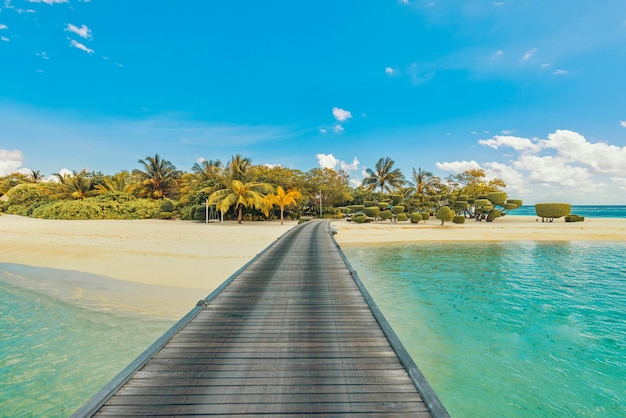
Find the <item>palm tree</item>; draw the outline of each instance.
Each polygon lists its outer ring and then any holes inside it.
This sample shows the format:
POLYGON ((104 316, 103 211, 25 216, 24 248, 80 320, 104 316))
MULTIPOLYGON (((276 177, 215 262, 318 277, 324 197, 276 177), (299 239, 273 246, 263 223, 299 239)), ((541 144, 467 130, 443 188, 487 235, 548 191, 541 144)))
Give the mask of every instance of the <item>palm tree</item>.
POLYGON ((265 210, 267 202, 265 195, 273 192, 273 186, 267 183, 263 183, 253 182, 245 184, 238 180, 232 180, 226 188, 218 190, 212 193, 208 201, 208 205, 216 204, 218 209, 223 213, 228 211, 233 206, 236 213, 238 223, 242 223, 243 217, 243 207, 252 207, 265 210))
POLYGON ((409 183, 415 188, 415 192, 419 195, 431 195, 435 193, 435 189, 440 182, 440 179, 436 176, 434 176, 431 172, 423 171, 420 166, 417 172, 414 167, 412 176, 413 182, 409 183))
POLYGON ((40 182, 44 179, 44 175, 39 172, 41 171, 30 170, 30 173, 28 173, 28 176, 31 182, 35 183, 39 183, 40 182))
POLYGON ((120 194, 124 193, 128 194, 132 194, 134 190, 134 185, 130 182, 131 177, 129 171, 122 171, 110 176, 106 176, 103 180, 103 184, 97 184, 94 189, 100 194, 109 194, 107 193, 120 194))
POLYGON ((277 205, 280 209, 280 213, 281 225, 285 224, 284 223, 284 208, 291 205, 297 205, 297 201, 301 196, 300 190, 294 189, 290 189, 286 192, 281 186, 278 186, 275 195, 270 195, 270 202, 277 205))
POLYGON ((77 200, 96 195, 96 191, 92 189, 92 181, 87 175, 86 169, 79 172, 73 171, 72 174, 66 174, 54 173, 53 175, 58 178, 58 183, 48 183, 46 187, 51 193, 51 197, 54 199, 73 199, 77 200))
POLYGON ((246 175, 248 171, 251 166, 251 161, 248 157, 243 157, 239 154, 235 154, 237 155, 231 157, 231 161, 227 164, 226 169, 227 176, 232 180, 245 181, 246 175))
POLYGON ((138 177, 143 189, 139 194, 157 199, 168 197, 173 191, 177 185, 177 181, 182 175, 171 162, 160 158, 157 153, 154 157, 147 157, 145 161, 141 159, 137 161, 144 166, 144 170, 135 169, 132 174, 138 177))
POLYGON ((196 162, 192 167, 192 171, 195 173, 199 180, 203 183, 215 181, 222 174, 223 170, 223 166, 222 162, 218 159, 214 160, 204 160, 200 163, 196 162))
POLYGON ((367 190, 373 190, 377 187, 379 187, 382 194, 385 190, 389 192, 400 187, 404 184, 404 178, 400 169, 394 169, 393 166, 395 162, 389 157, 379 159, 375 166, 375 171, 369 168, 365 170, 368 175, 363 181, 363 184, 367 190))

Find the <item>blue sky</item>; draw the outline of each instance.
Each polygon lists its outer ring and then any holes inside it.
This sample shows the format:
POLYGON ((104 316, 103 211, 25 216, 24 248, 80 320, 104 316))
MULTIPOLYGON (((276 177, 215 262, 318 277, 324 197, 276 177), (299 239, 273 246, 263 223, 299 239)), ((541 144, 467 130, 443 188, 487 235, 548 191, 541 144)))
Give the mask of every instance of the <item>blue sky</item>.
POLYGON ((442 177, 477 166, 506 181, 508 195, 528 203, 562 201, 578 204, 626 204, 626 3, 622 0, 587 1, 555 0, 392 0, 242 1, 0 0, 0 175, 33 168, 48 176, 63 169, 113 172, 138 168, 137 160, 157 153, 187 172, 198 159, 228 159, 239 152, 257 164, 277 164, 306 171, 321 166, 347 169, 355 185, 380 157, 391 156, 407 177, 419 167, 442 177))

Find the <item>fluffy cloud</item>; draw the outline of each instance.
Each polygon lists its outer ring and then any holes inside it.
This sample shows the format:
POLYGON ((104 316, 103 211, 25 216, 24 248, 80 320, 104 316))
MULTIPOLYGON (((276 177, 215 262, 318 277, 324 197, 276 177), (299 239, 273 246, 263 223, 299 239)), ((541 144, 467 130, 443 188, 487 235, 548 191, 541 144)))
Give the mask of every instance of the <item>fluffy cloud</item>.
POLYGON ((559 69, 553 72, 554 75, 565 75, 569 74, 569 70, 559 69))
POLYGON ((441 170, 450 172, 461 173, 473 169, 480 169, 481 167, 477 162, 472 160, 473 161, 466 161, 444 162, 443 163, 437 162, 436 167, 441 170))
POLYGON ((84 24, 80 27, 78 27, 72 24, 68 24, 66 29, 64 30, 66 31, 74 33, 85 39, 87 39, 91 40, 92 38, 91 30, 85 25, 84 24))
POLYGON ((0 30, 8 29, 8 26, 5 24, 0 24, 0 30))
POLYGON ((530 139, 506 135, 502 136, 496 135, 491 139, 483 140, 479 140, 478 143, 489 147, 495 149, 502 147, 510 147, 518 151, 537 151, 541 148, 541 144, 534 142, 530 139))
POLYGON ((4 176, 13 173, 17 172, 22 167, 23 161, 23 155, 21 151, 17 150, 10 150, 0 149, 0 176, 4 176))
POLYGON ((358 170, 358 167, 360 163, 357 157, 355 156, 352 163, 348 163, 342 160, 337 159, 333 154, 323 154, 321 153, 316 155, 317 160, 318 158, 318 163, 321 168, 326 168, 343 171, 347 173, 358 170))
POLYGON ((389 75, 391 76, 395 74, 397 72, 391 67, 386 67, 385 70, 385 74, 389 75))
POLYGON ((336 133, 340 133, 344 131, 344 129, 342 125, 338 124, 333 127, 333 131, 336 133))
POLYGON ((83 44, 74 40, 70 40, 70 46, 84 51, 90 54, 91 54, 95 51, 87 47, 83 44))
POLYGON ((622 120, 621 122, 620 120, 620 124, 621 126, 626 128, 626 120, 622 120))
POLYGON ((342 122, 343 122, 353 117, 351 112, 337 107, 333 107, 332 111, 333 115, 337 121, 342 122))
POLYGON ((503 179, 514 195, 521 194, 520 198, 532 193, 535 197, 548 200, 563 199, 569 201, 573 199, 583 201, 588 198, 590 191, 595 195, 611 188, 626 189, 626 147, 620 147, 602 142, 591 142, 579 133, 568 130, 557 130, 545 139, 533 139, 504 135, 497 135, 490 139, 481 139, 477 143, 494 149, 509 148, 516 152, 508 163, 488 162, 480 164, 475 161, 460 161, 437 163, 437 167, 442 170, 457 173, 476 168, 483 168, 487 178, 497 177, 503 179))

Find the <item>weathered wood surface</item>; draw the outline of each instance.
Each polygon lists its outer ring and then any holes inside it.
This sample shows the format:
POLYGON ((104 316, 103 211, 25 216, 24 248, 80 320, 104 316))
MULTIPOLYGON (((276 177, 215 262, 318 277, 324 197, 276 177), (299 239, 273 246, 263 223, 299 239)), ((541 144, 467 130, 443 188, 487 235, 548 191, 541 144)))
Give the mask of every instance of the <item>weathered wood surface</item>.
POLYGON ((183 323, 167 335, 110 385, 110 394, 100 394, 77 412, 74 416, 204 416, 217 415, 240 416, 264 415, 279 416, 305 415, 342 416, 432 416, 448 416, 445 410, 412 362, 403 349, 393 348, 383 329, 390 327, 375 317, 368 303, 370 297, 359 288, 360 284, 330 235, 327 222, 309 222, 291 230, 230 279, 227 285, 207 298, 209 304, 196 308, 183 323), (417 388, 425 393, 425 403, 417 388))

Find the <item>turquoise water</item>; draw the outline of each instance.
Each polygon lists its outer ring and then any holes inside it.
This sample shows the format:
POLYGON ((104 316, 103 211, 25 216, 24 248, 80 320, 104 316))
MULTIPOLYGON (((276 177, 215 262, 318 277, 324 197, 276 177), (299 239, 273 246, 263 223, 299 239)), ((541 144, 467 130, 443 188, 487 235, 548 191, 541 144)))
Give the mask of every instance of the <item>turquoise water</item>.
POLYGON ((424 244, 348 247, 343 250, 375 300, 453 417, 626 417, 626 264, 626 245, 621 243, 577 242, 565 243, 509 242, 482 244, 424 244))
POLYGON ((155 320, 148 318, 119 316, 109 313, 100 313, 66 303, 49 296, 15 286, 1 280, 5 271, 0 270, 0 417, 65 417, 70 415, 114 377, 172 325, 173 321, 155 320))
MULTIPOLYGON (((605 206, 573 205, 571 209, 571 213, 590 218, 626 218, 626 206, 605 206)), ((509 216, 519 215, 528 216, 536 216, 534 205, 525 205, 508 213, 509 216)))

